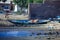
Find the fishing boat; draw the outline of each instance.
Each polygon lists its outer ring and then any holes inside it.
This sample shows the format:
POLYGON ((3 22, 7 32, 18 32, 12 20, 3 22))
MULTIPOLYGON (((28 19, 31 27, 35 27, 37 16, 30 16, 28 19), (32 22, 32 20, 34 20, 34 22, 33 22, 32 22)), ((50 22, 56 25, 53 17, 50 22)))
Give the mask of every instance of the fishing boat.
POLYGON ((16 24, 46 24, 51 21, 49 20, 7 20, 10 22, 16 24))

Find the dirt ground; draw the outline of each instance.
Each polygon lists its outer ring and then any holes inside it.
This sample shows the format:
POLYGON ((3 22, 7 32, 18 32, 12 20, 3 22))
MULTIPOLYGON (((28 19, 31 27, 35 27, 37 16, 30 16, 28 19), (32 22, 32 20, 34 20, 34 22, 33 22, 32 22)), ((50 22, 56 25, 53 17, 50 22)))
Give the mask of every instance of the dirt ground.
POLYGON ((20 20, 24 20, 28 19, 28 15, 23 16, 25 15, 17 15, 15 14, 6 16, 9 18, 5 18, 5 14, 0 14, 0 26, 8 26, 15 25, 13 23, 6 21, 9 19, 10 20, 15 19, 20 20))
MULTIPOLYGON (((46 24, 40 25, 33 25, 30 27, 37 27, 37 26, 41 28, 41 27, 44 28, 44 27, 47 28, 49 27, 55 29, 60 29, 60 23, 57 21, 52 21, 46 24)), ((5 25, 10 25, 8 26, 13 25, 14 25, 14 24, 7 21, 7 18, 6 19, 4 14, 0 14, 0 26, 4 24, 5 25)), ((15 15, 11 15, 7 16, 10 17, 8 19, 12 20, 13 19, 21 20, 28 19, 28 15, 24 16, 23 15, 19 15, 13 14, 15 15)))
MULTIPOLYGON (((14 15, 10 15, 6 16, 8 17, 8 19, 12 19, 23 20, 28 19, 28 15, 23 16, 25 15, 20 15, 12 14, 14 15)), ((8 20, 7 19, 6 17, 5 19, 5 14, 0 14, 0 19, 4 20, 8 20)))

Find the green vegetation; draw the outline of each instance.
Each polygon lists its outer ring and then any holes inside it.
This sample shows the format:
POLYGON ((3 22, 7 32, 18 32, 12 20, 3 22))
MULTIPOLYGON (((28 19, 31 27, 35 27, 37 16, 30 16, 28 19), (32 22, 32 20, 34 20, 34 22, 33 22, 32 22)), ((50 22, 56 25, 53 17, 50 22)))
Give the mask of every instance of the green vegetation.
POLYGON ((18 6, 23 8, 24 7, 28 7, 28 3, 42 3, 44 1, 42 0, 13 0, 14 3, 18 5, 18 6))
POLYGON ((22 13, 22 10, 24 8, 28 8, 28 4, 31 3, 42 3, 44 1, 42 0, 13 0, 14 3, 18 5, 21 9, 21 11, 18 13, 22 13))
POLYGON ((22 10, 25 6, 26 9, 28 5, 27 6, 28 2, 27 0, 13 0, 14 3, 18 5, 21 9, 21 11, 18 13, 22 13, 22 10))
POLYGON ((14 0, 12 1, 20 7, 22 7, 22 8, 27 6, 28 1, 26 0, 14 0))
POLYGON ((29 0, 31 4, 32 3, 42 3, 44 1, 42 0, 29 0))

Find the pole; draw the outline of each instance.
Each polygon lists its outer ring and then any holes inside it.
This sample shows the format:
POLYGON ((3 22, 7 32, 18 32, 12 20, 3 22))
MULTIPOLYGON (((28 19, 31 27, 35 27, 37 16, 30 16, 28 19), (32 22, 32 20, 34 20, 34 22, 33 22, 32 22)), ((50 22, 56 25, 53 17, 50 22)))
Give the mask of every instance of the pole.
POLYGON ((30 4, 29 0, 28 1, 28 17, 30 18, 29 12, 30 10, 30 4))

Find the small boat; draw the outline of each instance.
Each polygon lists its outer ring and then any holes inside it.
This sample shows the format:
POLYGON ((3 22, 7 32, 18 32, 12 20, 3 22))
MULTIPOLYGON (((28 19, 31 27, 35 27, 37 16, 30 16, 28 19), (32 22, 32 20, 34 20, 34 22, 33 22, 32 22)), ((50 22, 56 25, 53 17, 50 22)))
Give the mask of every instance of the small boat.
POLYGON ((38 20, 37 22, 36 20, 32 21, 30 20, 7 20, 10 22, 14 24, 46 24, 51 21, 48 20, 38 20), (36 21, 35 23, 34 21, 35 21, 36 21))

